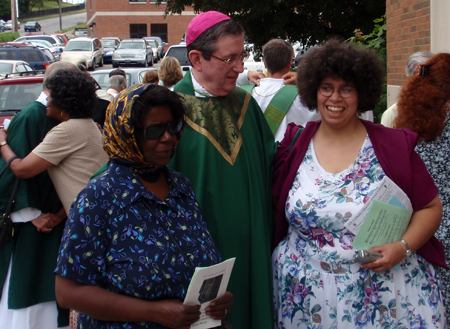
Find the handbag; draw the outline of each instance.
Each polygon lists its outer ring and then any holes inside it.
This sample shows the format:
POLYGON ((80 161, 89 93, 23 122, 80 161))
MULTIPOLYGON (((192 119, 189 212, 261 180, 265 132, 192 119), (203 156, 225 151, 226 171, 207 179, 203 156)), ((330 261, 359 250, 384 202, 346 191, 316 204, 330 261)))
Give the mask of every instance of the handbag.
MULTIPOLYGON (((19 182, 19 178, 16 177, 11 195, 7 206, 5 212, 1 215, 0 220, 0 250, 4 248, 6 244, 7 244, 14 234, 14 229, 13 224, 11 219, 11 215, 15 196, 19 182)), ((0 178, 9 166, 11 162, 18 157, 12 157, 6 164, 0 173, 0 178)))

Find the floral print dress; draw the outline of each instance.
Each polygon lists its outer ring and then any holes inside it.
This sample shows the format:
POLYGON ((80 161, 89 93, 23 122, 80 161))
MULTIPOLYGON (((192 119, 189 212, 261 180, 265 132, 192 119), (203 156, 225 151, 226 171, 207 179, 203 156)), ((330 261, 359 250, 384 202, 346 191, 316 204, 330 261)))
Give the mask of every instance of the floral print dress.
MULTIPOLYGON (((443 208, 442 221, 440 226, 435 235, 444 246, 447 264, 450 264, 450 182, 449 178, 450 174, 450 163, 448 158, 448 154, 450 149, 450 115, 448 112, 446 119, 441 135, 431 142, 426 142, 423 140, 419 140, 416 146, 415 150, 422 159, 425 164, 437 187, 439 192, 439 197, 442 203, 443 208)), ((450 322, 450 271, 448 270, 439 268, 439 273, 441 278, 443 294, 445 299, 446 304, 447 322, 450 322)))
POLYGON ((283 329, 298 328, 445 328, 444 309, 438 276, 433 266, 428 263, 419 255, 415 253, 391 270, 379 273, 360 268, 360 264, 352 262, 354 251, 351 245, 355 236, 344 227, 344 223, 357 213, 378 187, 385 174, 375 154, 370 140, 367 136, 354 163, 341 173, 333 174, 326 172, 320 165, 316 157, 312 139, 289 193, 286 203, 286 216, 290 225, 287 236, 279 244, 273 253, 274 285, 275 328, 283 329))

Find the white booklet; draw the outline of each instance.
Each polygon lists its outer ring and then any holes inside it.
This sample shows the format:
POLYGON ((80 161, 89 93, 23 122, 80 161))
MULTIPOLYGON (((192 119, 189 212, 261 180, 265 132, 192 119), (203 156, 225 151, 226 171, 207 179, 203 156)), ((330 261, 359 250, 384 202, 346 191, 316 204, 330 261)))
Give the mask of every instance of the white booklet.
POLYGON ((191 325, 190 329, 205 329, 220 326, 221 324, 221 320, 216 320, 205 313, 206 308, 210 305, 212 301, 224 295, 226 291, 230 276, 235 262, 235 257, 209 267, 198 267, 196 268, 188 289, 185 299, 183 303, 187 305, 201 305, 201 312, 200 319, 191 325))
POLYGON ((408 197, 389 177, 385 176, 379 187, 358 213, 343 225, 356 235, 352 245, 355 249, 369 249, 373 247, 400 240, 407 228, 413 211, 411 203, 408 197))

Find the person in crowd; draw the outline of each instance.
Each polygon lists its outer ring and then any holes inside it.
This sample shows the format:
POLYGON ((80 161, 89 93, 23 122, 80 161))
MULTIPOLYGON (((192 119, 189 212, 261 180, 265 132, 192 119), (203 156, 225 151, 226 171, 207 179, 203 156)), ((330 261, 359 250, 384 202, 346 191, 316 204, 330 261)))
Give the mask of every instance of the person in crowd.
POLYGON ((235 86, 238 73, 243 72, 243 62, 248 55, 244 50, 244 29, 224 13, 209 11, 195 17, 187 27, 187 49, 192 68, 173 89, 182 94, 187 105, 186 126, 184 133, 170 166, 186 175, 192 184, 210 231, 224 259, 237 257, 230 280, 229 289, 234 296, 234 306, 229 318, 230 324, 236 329, 256 329, 272 328, 270 245, 273 226, 271 201, 270 196, 271 164, 274 153, 274 141, 273 136, 260 108, 250 94, 235 86))
MULTIPOLYGON (((12 220, 15 224, 15 234, 8 244, 0 251, 0 281, 2 292, 0 303, 0 328, 43 329, 41 328, 55 329, 69 324, 69 311, 57 308, 54 290, 54 278, 53 271, 56 265, 56 257, 64 226, 62 222, 65 216, 61 211, 61 204, 48 173, 46 170, 32 178, 20 181, 16 195, 12 216, 12 220), (61 223, 53 227, 51 231, 41 229, 47 226, 52 226, 57 223, 61 223)), ((8 145, 18 157, 25 158, 34 148, 40 144, 48 132, 61 122, 46 115, 47 101, 49 90, 45 87, 48 80, 60 70, 71 70, 75 72, 80 71, 74 64, 60 61, 52 64, 46 69, 44 80, 44 89, 36 101, 29 104, 12 119, 8 129, 8 137, 6 141, 8 145)), ((14 174, 8 169, 0 179, 0 212, 4 212, 12 191, 15 178, 14 174)), ((0 167, 4 168, 5 159, 2 155, 0 159, 0 167)), ((7 146, 2 145, 0 150, 2 153, 7 146)))
POLYGON ((127 76, 126 77, 126 72, 122 69, 113 69, 109 74, 109 78, 111 78, 113 76, 118 75, 122 76, 126 78, 127 76))
POLYGON ((126 77, 125 77, 121 75, 114 75, 109 78, 106 92, 112 96, 113 98, 117 96, 121 91, 127 88, 127 82, 126 77))
MULTIPOLYGON (((424 162, 427 168, 439 190, 439 196, 443 205, 442 222, 435 235, 444 245, 447 264, 450 264, 450 242, 449 238, 450 228, 450 184, 449 180, 450 172, 447 155, 450 150, 450 122, 449 118, 450 102, 450 53, 440 53, 433 56, 423 64, 419 64, 416 70, 417 74, 410 77, 407 84, 401 91, 398 106, 398 115, 394 122, 396 128, 409 128, 418 134, 419 140, 415 149, 424 162)), ((450 323, 450 273, 446 271, 440 271, 443 293, 446 299, 446 306, 447 322, 450 323)))
POLYGON ((300 64, 297 84, 300 97, 305 106, 319 110, 321 121, 309 122, 295 141, 294 137, 300 127, 290 123, 284 139, 279 146, 274 162, 273 195, 278 204, 273 255, 275 322, 277 328, 339 328, 347 326, 362 328, 402 327, 445 328, 446 322, 439 276, 433 264, 446 267, 442 247, 433 236, 441 221, 442 207, 436 187, 423 162, 413 149, 418 136, 408 130, 395 130, 358 118, 357 113, 372 109, 380 97, 384 80, 383 67, 375 52, 368 49, 333 39, 306 53, 300 64), (352 243, 355 237, 343 224, 354 217, 382 183, 386 175, 407 194, 414 210, 406 231, 400 240, 370 248, 382 254, 382 258, 362 265, 353 262, 354 250, 352 243))
POLYGON ((107 108, 112 101, 122 90, 126 89, 127 85, 126 77, 120 74, 116 74, 111 76, 108 81, 107 90, 105 91, 101 89, 96 90, 96 94, 98 98, 94 111, 92 118, 102 129, 104 125, 106 112, 107 108))
MULTIPOLYGON (((184 328, 199 320, 199 305, 184 305, 183 301, 195 268, 213 265, 221 261, 221 257, 204 221, 191 185, 184 175, 165 167, 170 161, 182 133, 185 109, 181 97, 161 86, 150 84, 136 84, 123 91, 120 97, 116 98, 108 109, 104 132, 104 148, 109 157, 108 167, 106 171, 92 179, 79 194, 69 216, 61 243, 56 270, 56 294, 59 305, 79 311, 78 328, 184 328)), ((232 306, 234 297, 228 292, 213 302, 206 312, 216 319, 224 319, 232 306)))
MULTIPOLYGON (((51 78, 46 80, 46 88, 49 92, 47 99, 47 116, 61 122, 46 135, 43 141, 24 158, 17 158, 11 162, 10 167, 16 177, 23 179, 29 179, 47 170, 64 208, 65 214, 69 214, 70 208, 75 197, 88 182, 90 178, 108 159, 103 147, 101 133, 92 119, 93 110, 97 100, 95 93, 96 87, 90 76, 82 72, 66 69, 57 71, 51 78)), ((10 146, 6 145, 0 149, 3 158, 7 161, 16 155, 10 146)), ((0 130, 0 142, 6 139, 8 135, 4 130, 0 130)))
MULTIPOLYGON (((434 54, 428 51, 419 51, 421 52, 416 52, 411 55, 407 60, 405 70, 407 78, 419 73, 418 66, 425 63, 428 59, 432 57, 434 54)), ((397 115, 397 102, 391 106, 383 113, 381 118, 381 122, 384 126, 394 128, 394 121, 397 115)))
POLYGON ((175 57, 167 56, 162 60, 158 69, 158 74, 160 79, 163 86, 172 90, 173 90, 174 85, 178 83, 183 77, 183 72, 182 74, 181 66, 179 62, 175 57))
POLYGON ((294 51, 291 45, 287 42, 281 39, 272 39, 263 46, 263 53, 264 63, 267 69, 267 78, 261 79, 259 86, 241 87, 250 92, 258 103, 266 118, 273 133, 276 141, 280 142, 283 138, 289 121, 304 126, 307 122, 320 119, 320 115, 315 111, 311 111, 301 104, 296 87, 292 85, 285 85, 283 77, 286 73, 290 72, 291 62, 294 55, 294 51))
POLYGON ((155 84, 159 84, 159 78, 158 71, 153 70, 148 70, 144 76, 143 81, 144 84, 149 83, 155 84))

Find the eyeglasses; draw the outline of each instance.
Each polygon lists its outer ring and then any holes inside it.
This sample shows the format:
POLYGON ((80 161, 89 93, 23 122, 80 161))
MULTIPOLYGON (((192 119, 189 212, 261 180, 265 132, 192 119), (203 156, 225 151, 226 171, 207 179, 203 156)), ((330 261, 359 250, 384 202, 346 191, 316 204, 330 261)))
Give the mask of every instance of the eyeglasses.
POLYGON ((170 135, 174 135, 180 132, 182 129, 184 125, 184 121, 183 120, 179 120, 177 121, 173 121, 166 125, 158 124, 151 125, 147 126, 144 130, 144 134, 145 138, 151 140, 158 139, 163 136, 167 129, 170 135))
POLYGON ((236 57, 232 57, 227 59, 223 59, 212 54, 211 54, 204 52, 203 53, 219 60, 224 62, 227 65, 233 66, 239 61, 241 63, 248 59, 250 55, 248 52, 244 51, 240 56, 236 57))
MULTIPOLYGON (((323 96, 327 97, 331 97, 332 95, 336 90, 333 89, 329 86, 325 85, 321 85, 320 87, 319 85, 319 91, 323 96)), ((355 89, 349 87, 345 87, 338 90, 337 90, 339 94, 342 98, 346 98, 350 97, 355 90, 355 89)))

